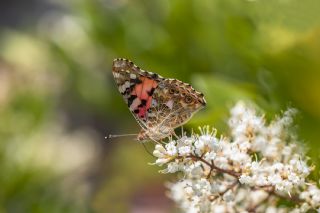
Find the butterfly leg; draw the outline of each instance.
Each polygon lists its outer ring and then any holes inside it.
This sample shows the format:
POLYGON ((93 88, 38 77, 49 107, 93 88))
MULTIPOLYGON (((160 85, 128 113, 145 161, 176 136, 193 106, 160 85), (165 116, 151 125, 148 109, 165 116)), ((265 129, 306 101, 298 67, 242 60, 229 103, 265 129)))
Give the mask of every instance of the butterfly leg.
POLYGON ((181 126, 181 135, 182 137, 186 135, 185 134, 183 126, 181 126))
POLYGON ((172 135, 177 139, 179 139, 179 136, 174 132, 176 131, 172 131, 171 135, 172 135))

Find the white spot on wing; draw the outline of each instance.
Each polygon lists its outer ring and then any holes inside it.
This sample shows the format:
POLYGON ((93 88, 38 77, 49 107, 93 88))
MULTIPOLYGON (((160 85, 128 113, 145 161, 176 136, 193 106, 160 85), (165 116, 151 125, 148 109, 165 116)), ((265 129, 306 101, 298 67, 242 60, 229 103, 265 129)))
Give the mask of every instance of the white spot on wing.
POLYGON ((126 88, 129 88, 130 86, 130 82, 128 81, 127 80, 123 86, 126 88))
POLYGON ((126 89, 130 87, 130 83, 131 82, 127 81, 121 86, 119 86, 119 90, 122 94, 125 90, 126 92, 126 89))
POLYGON ((173 100, 169 100, 168 102, 167 100, 166 106, 168 106, 171 110, 173 107, 173 102, 174 104, 173 100))
POLYGON ((156 117, 156 114, 154 113, 148 113, 148 117, 156 117))
POLYGON ((157 104, 157 101, 154 99, 152 99, 152 105, 154 108, 157 104))
POLYGON ((126 90, 122 87, 124 86, 119 86, 119 90, 121 94, 122 93, 126 90))
POLYGON ((130 76, 131 79, 136 79, 136 75, 131 73, 130 76))
POLYGON ((136 100, 135 98, 130 107, 131 112, 132 111, 133 111, 138 108, 138 107, 141 103, 140 99, 136 98, 136 100))
POLYGON ((114 60, 114 65, 113 66, 117 68, 121 67, 126 63, 124 61, 116 60, 115 62, 114 60))

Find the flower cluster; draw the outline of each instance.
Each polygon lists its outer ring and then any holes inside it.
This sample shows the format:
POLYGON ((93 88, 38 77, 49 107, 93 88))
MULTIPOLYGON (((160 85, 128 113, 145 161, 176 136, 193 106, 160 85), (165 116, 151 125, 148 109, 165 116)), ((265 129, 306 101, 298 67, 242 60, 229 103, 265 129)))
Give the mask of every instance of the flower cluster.
POLYGON ((320 209, 320 190, 315 183, 308 182, 307 177, 313 168, 307 164, 303 150, 298 144, 298 140, 291 127, 296 110, 292 109, 285 111, 281 117, 276 117, 273 121, 269 122, 252 107, 239 102, 231 110, 231 117, 228 123, 230 130, 230 137, 218 136, 216 130, 208 127, 200 128, 200 134, 193 134, 189 137, 185 136, 172 140, 165 144, 157 144, 153 153, 157 158, 154 164, 166 167, 160 172, 167 173, 174 173, 179 172, 183 175, 180 181, 169 184, 171 198, 177 203, 184 212, 194 213, 202 212, 305 212, 311 209, 320 209), (293 205, 283 206, 279 205, 285 199, 293 205))

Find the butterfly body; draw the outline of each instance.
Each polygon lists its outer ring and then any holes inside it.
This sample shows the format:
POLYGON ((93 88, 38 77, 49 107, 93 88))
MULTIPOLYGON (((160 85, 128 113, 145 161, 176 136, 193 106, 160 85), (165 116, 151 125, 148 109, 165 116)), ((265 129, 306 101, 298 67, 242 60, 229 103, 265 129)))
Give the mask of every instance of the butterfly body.
POLYGON ((174 129, 186 123, 192 116, 196 112, 205 106, 206 104, 203 94, 193 89, 191 85, 175 79, 164 78, 158 74, 145 71, 141 69, 128 60, 119 58, 121 59, 115 59, 113 63, 113 74, 119 90, 123 97, 127 105, 142 129, 137 138, 138 140, 143 141, 150 139, 155 141, 159 141, 174 134, 174 129))

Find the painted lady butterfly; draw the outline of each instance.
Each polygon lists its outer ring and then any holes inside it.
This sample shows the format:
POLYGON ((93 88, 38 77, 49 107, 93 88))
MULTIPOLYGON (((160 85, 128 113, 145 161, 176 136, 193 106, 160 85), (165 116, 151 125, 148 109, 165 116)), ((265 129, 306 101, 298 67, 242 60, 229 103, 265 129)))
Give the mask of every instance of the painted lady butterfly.
POLYGON ((140 141, 144 141, 150 139, 157 142, 171 135, 175 135, 174 129, 186 123, 192 116, 195 113, 206 105, 206 102, 203 94, 193 89, 191 85, 175 79, 169 79, 161 77, 160 75, 142 70, 129 60, 120 58, 113 61, 113 74, 119 90, 133 115, 142 128, 137 138, 140 141))

